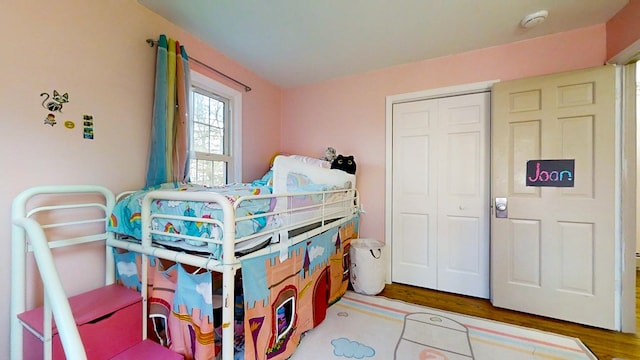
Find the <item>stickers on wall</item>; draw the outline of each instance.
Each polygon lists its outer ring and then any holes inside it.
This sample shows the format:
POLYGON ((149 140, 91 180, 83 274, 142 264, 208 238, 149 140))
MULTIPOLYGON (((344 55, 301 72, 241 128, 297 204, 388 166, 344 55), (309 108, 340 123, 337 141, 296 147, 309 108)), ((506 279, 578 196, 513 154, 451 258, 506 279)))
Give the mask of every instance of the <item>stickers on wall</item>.
POLYGON ((55 115, 51 113, 50 112, 44 120, 44 124, 46 125, 50 125, 52 128, 55 124, 56 125, 55 115))
POLYGON ((58 91, 54 89, 52 96, 45 92, 41 93, 40 96, 46 96, 42 102, 42 106, 46 109, 51 112, 62 112, 63 104, 68 103, 69 101, 69 97, 68 93, 63 93, 65 94, 60 95, 58 91), (51 99, 51 101, 47 100, 51 99))
POLYGON ((57 124, 54 112, 58 112, 62 113, 63 104, 70 102, 68 92, 61 95, 58 91, 54 89, 52 95, 46 92, 42 92, 39 97, 44 97, 41 103, 42 107, 49 111, 44 120, 44 125, 48 125, 52 127, 57 124))
POLYGON ((84 116, 83 114, 83 126, 84 124, 83 131, 83 138, 86 139, 94 139, 94 127, 93 117, 94 116, 85 114, 84 116))
MULTIPOLYGON (((52 93, 42 92, 39 97, 43 98, 41 103, 42 107, 49 111, 49 112, 44 119, 44 124, 53 127, 57 124, 56 117, 56 112, 62 113, 63 106, 68 103, 70 98, 68 93, 61 94, 55 88, 52 93)), ((83 116, 83 129, 82 134, 83 138, 91 140, 94 139, 94 120, 93 115, 85 114, 83 116)), ((73 130, 76 126, 75 122, 71 120, 64 121, 64 126, 66 129, 73 130)))

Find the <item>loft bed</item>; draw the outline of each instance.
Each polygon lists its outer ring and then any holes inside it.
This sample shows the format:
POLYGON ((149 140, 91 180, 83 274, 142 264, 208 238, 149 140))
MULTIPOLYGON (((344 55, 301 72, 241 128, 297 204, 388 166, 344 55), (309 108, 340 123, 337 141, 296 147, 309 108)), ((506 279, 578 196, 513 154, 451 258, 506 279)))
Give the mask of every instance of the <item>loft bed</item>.
MULTIPOLYGON (((142 297, 142 338, 150 336, 163 345, 181 354, 187 359, 221 358, 225 360, 244 357, 245 353, 257 359, 282 359, 290 357, 304 333, 322 322, 326 308, 339 299, 346 290, 348 279, 348 248, 350 239, 357 236, 359 206, 354 175, 316 165, 295 157, 277 156, 269 174, 254 183, 211 189, 185 184, 168 184, 125 194, 116 202, 105 188, 96 187, 105 199, 97 206, 103 213, 97 221, 105 221, 107 230, 88 236, 61 240, 60 246, 104 240, 107 248, 105 284, 119 283, 139 291, 142 297), (188 292, 195 289, 204 300, 194 304, 188 292)), ((34 210, 28 209, 28 200, 41 194, 64 194, 95 192, 95 187, 45 187, 26 191, 15 200, 13 213, 14 233, 13 257, 24 257, 32 237, 25 223, 32 222, 34 214, 59 210, 56 206, 41 206, 34 210)), ((13 319, 25 310, 25 275, 17 275, 12 282, 12 359, 22 359, 16 354, 22 349, 22 322, 13 319)), ((73 326, 59 320, 55 310, 66 306, 52 306, 61 338, 63 329, 73 326)), ((26 267, 25 261, 12 259, 12 272, 19 272, 26 267)), ((79 220, 79 226, 96 221, 79 220)), ((49 239, 48 248, 59 246, 49 239)), ((82 210, 85 205, 70 204, 82 210)))

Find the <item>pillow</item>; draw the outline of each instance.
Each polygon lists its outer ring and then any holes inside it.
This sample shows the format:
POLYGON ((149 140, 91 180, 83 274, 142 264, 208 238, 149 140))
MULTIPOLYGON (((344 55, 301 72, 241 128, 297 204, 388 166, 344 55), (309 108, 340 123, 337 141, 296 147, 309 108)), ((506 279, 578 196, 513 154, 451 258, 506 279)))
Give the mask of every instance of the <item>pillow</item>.
POLYGON ((295 159, 304 163, 317 166, 326 168, 330 168, 331 167, 331 163, 327 161, 319 159, 301 155, 289 155, 288 157, 295 159))

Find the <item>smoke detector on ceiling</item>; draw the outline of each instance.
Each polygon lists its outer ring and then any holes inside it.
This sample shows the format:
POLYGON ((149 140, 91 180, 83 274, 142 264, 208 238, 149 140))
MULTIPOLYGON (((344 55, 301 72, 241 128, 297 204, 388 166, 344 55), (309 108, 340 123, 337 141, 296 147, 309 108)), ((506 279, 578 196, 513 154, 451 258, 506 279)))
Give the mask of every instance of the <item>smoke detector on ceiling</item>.
POLYGON ((521 27, 526 28, 532 28, 545 21, 548 15, 548 11, 546 10, 541 10, 527 15, 521 20, 520 25, 521 27))

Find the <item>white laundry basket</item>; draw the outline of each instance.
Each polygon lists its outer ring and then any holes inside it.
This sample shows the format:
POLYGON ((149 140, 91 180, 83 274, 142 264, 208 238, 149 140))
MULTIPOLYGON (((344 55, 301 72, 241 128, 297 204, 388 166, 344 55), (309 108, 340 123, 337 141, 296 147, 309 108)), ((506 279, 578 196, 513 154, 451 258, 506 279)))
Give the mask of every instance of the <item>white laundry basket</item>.
POLYGON ((383 249, 384 243, 371 239, 362 239, 355 239, 351 242, 350 251, 350 259, 351 263, 350 276, 350 280, 354 290, 359 293, 367 295, 375 295, 382 291, 385 285, 386 269, 386 263, 383 249))

